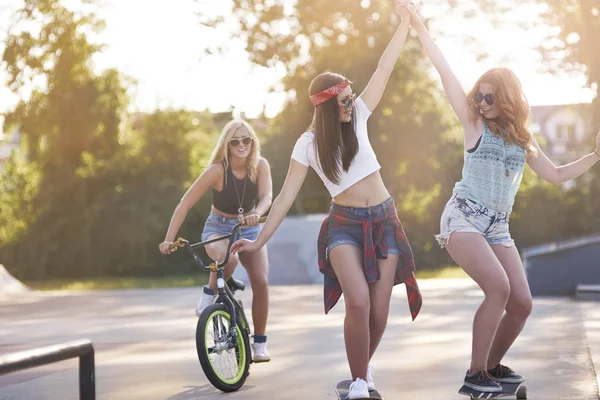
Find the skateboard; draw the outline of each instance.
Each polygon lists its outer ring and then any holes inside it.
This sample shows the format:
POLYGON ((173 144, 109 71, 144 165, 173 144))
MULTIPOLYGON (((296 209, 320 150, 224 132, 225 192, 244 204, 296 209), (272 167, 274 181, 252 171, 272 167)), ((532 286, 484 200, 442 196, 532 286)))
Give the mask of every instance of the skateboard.
MULTIPOLYGON (((347 399, 349 387, 352 382, 351 380, 345 380, 338 383, 336 389, 336 393, 339 400, 343 400, 347 399)), ((365 400, 370 399, 383 400, 381 394, 376 390, 372 390, 374 391, 369 391, 369 397, 364 398, 360 399, 355 400, 365 400)))
POLYGON ((483 392, 472 389, 467 387, 463 385, 459 390, 459 394, 470 396, 471 400, 476 399, 494 399, 498 398, 515 396, 517 400, 523 400, 527 399, 527 388, 524 383, 501 383, 502 388, 502 392, 483 392))

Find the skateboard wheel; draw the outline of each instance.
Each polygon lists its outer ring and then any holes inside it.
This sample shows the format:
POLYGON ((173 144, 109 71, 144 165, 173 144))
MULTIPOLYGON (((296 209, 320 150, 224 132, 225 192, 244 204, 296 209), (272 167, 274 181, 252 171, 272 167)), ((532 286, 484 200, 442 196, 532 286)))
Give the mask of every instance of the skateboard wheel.
POLYGON ((526 400, 527 398, 527 390, 526 386, 522 386, 517 390, 516 397, 519 400, 526 400))

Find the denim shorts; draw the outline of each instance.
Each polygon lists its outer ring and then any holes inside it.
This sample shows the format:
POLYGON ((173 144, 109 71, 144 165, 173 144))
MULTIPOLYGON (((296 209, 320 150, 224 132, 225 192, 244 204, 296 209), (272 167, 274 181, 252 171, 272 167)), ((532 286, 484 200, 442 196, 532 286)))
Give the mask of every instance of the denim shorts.
POLYGON ((497 212, 489 209, 469 199, 464 199, 454 194, 447 203, 442 214, 440 225, 440 229, 441 233, 435 236, 439 244, 442 248, 446 247, 452 233, 457 232, 469 232, 481 234, 490 245, 501 245, 505 247, 511 247, 515 244, 509 232, 509 219, 510 213, 506 212, 497 212))
MULTIPOLYGON (((239 222, 237 218, 228 218, 215 213, 212 210, 205 223, 201 238, 202 241, 208 240, 209 237, 213 235, 226 235, 230 234, 235 224, 239 222)), ((237 240, 241 238, 252 240, 256 240, 261 228, 259 224, 255 226, 244 226, 238 231, 238 235, 233 239, 237 240)))
MULTIPOLYGON (((327 257, 331 250, 339 245, 348 244, 352 245, 364 252, 364 235, 361 224, 355 223, 341 226, 339 225, 329 225, 327 231, 327 257)), ((381 204, 369 207, 344 207, 332 203, 331 212, 334 212, 343 210, 347 212, 363 218, 375 218, 379 217, 384 218, 389 208, 394 204, 391 197, 381 204)), ((400 251, 396 241, 395 230, 395 226, 391 223, 386 221, 384 224, 384 239, 388 247, 388 253, 400 256, 400 251)))

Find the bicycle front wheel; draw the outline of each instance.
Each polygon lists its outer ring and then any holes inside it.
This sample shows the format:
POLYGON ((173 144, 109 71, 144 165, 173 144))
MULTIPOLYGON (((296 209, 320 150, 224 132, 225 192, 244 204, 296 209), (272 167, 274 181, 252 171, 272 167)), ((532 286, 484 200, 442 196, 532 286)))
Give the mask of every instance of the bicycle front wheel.
POLYGON ((198 357, 202 368, 207 378, 216 388, 225 392, 235 391, 242 387, 249 373, 250 361, 250 346, 248 334, 237 321, 234 336, 231 322, 231 316, 227 307, 223 304, 213 304, 203 311, 198 321, 196 332, 196 345, 198 357))

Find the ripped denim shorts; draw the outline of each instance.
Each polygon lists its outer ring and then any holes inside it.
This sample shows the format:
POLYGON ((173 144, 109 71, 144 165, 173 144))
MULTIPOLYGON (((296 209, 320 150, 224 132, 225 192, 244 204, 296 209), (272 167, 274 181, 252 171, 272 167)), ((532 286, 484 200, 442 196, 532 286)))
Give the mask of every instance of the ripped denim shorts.
MULTIPOLYGON (((327 257, 332 249, 340 245, 349 244, 354 246, 364 252, 364 233, 361 225, 356 223, 350 224, 337 224, 333 221, 328 225, 327 236, 327 257)), ((331 213, 342 212, 346 212, 365 219, 370 218, 383 218, 390 207, 395 206, 391 197, 384 202, 378 205, 367 207, 346 207, 335 204, 332 204, 331 213)), ((400 251, 396 239, 396 228, 392 223, 384 222, 384 239, 388 248, 388 253, 400 256, 400 251)))
POLYGON ((457 232, 469 232, 481 234, 490 245, 501 245, 505 247, 510 247, 514 246, 514 242, 509 232, 509 219, 510 213, 506 212, 497 212, 489 209, 469 199, 464 199, 454 194, 447 203, 442 214, 440 224, 440 234, 434 236, 442 248, 446 247, 452 233, 457 232))

